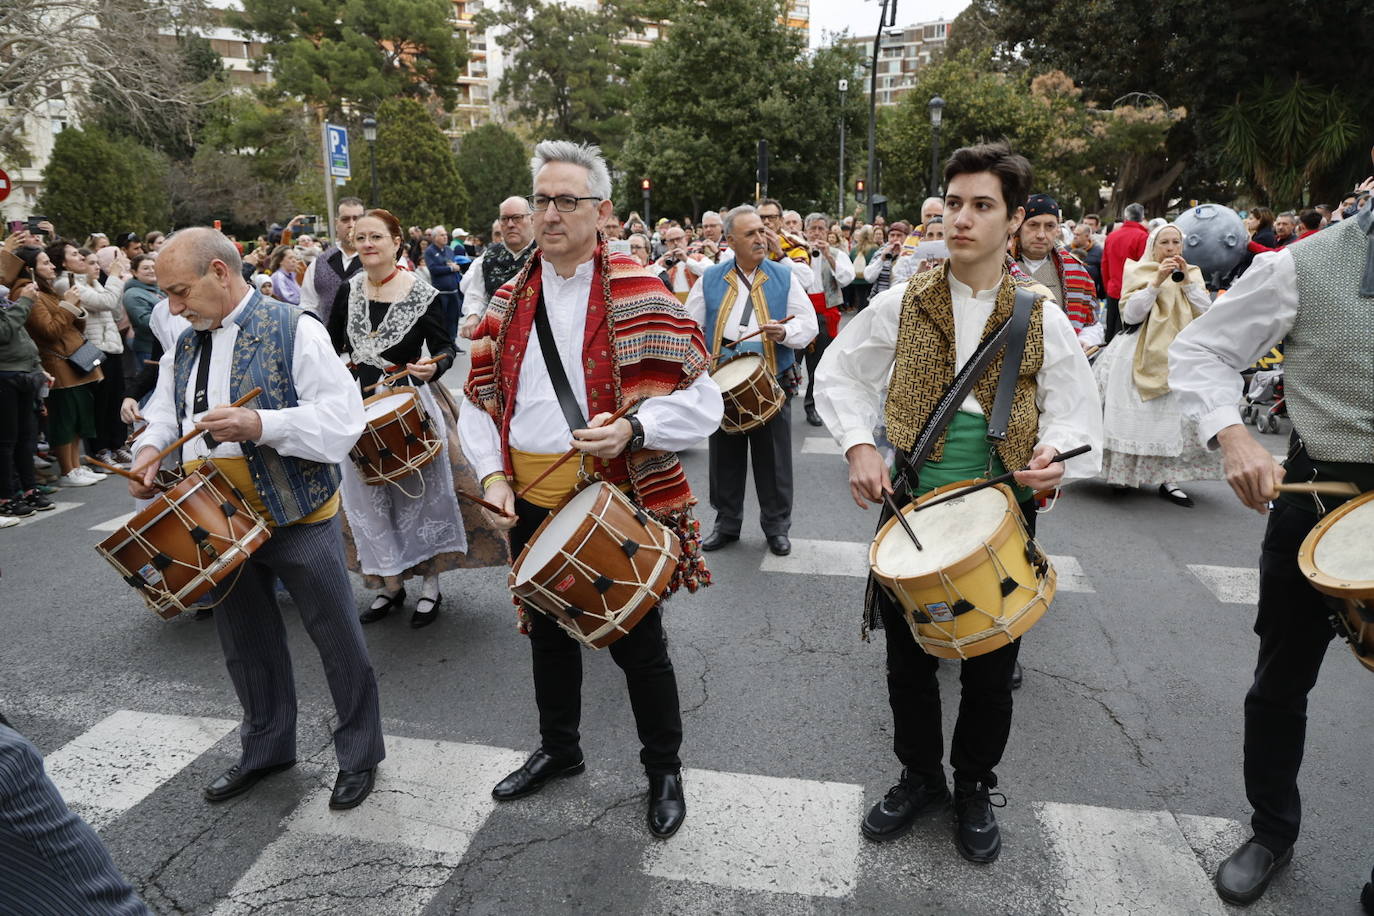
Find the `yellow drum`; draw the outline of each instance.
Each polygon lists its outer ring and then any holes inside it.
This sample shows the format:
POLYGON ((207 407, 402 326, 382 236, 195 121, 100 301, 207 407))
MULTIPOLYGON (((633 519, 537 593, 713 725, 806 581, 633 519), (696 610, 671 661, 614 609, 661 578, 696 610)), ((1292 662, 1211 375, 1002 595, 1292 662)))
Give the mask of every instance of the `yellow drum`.
POLYGON ((969 486, 977 481, 961 481, 937 488, 902 510, 923 548, 918 549, 894 517, 881 527, 870 548, 869 563, 874 577, 902 608, 916 640, 929 655, 950 658, 966 658, 984 654, 1011 643, 1032 627, 1045 613, 1056 592, 1056 574, 1047 557, 1029 535, 1012 491, 1004 485, 987 488, 921 511, 920 504, 969 486))
POLYGON ((1323 517, 1305 538, 1298 551, 1298 565, 1312 586, 1319 591, 1342 601, 1342 610, 1331 617, 1339 635, 1346 639, 1357 658, 1367 669, 1374 671, 1374 491, 1350 500, 1323 517))

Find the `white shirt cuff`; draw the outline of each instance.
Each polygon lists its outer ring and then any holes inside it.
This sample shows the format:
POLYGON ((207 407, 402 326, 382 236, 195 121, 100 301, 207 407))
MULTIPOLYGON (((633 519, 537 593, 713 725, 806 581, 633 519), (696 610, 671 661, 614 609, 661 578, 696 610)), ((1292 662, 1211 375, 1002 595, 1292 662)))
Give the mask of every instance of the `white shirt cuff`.
POLYGON ((1217 449, 1219 445, 1216 439, 1217 434, 1226 427, 1243 423, 1238 410, 1235 405, 1225 405, 1215 409, 1201 417, 1198 422, 1199 439, 1202 445, 1210 449, 1217 449))
POLYGON ((278 450, 284 443, 286 432, 284 428, 285 420, 277 410, 257 410, 262 429, 261 435, 256 440, 257 444, 278 450))
POLYGON ((846 456, 849 449, 856 445, 877 445, 871 431, 856 430, 845 431, 839 438, 841 454, 846 456))

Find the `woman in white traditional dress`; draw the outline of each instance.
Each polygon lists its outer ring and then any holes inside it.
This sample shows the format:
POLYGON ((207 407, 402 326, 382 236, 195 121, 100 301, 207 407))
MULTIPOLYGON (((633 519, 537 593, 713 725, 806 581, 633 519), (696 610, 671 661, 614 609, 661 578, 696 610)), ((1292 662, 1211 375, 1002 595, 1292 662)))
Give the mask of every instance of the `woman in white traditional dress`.
POLYGON ((403 236, 399 223, 387 210, 372 210, 356 221, 353 240, 363 269, 350 280, 347 307, 332 311, 329 328, 336 350, 351 357, 364 397, 389 368, 404 367, 410 376, 392 384, 417 388, 421 403, 443 445, 436 457, 421 469, 393 483, 369 486, 351 461, 342 462, 342 492, 349 544, 350 567, 362 572, 368 588, 379 592, 360 619, 364 624, 379 620, 406 602, 405 578, 422 576, 421 593, 410 622, 417 629, 435 621, 442 600, 438 573, 464 565, 469 546, 462 512, 456 500, 452 460, 462 452, 450 445, 449 432, 455 428, 452 409, 441 409, 441 401, 453 402, 438 380, 453 363, 457 348, 447 333, 436 290, 423 279, 396 265, 403 236), (436 362, 421 362, 426 352, 436 362))
POLYGON ((1104 451, 1101 476, 1120 490, 1157 483, 1160 497, 1189 508, 1194 502, 1177 484, 1184 481, 1222 478, 1220 454, 1199 444, 1195 422, 1184 417, 1168 387, 1168 347, 1180 331, 1212 304, 1199 268, 1188 264, 1183 255, 1183 234, 1178 227, 1168 223, 1151 230, 1141 260, 1125 262, 1120 309, 1125 330, 1116 336, 1094 366, 1104 405, 1104 451))

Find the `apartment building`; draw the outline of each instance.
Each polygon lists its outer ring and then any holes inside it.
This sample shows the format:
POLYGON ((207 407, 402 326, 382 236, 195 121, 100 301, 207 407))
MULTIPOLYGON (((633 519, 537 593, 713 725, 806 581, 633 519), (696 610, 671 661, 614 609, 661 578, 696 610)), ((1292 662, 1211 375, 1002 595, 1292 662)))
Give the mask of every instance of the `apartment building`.
MULTIPOLYGON (((887 29, 882 33, 878 65, 876 93, 878 106, 895 105, 903 94, 915 86, 918 73, 946 45, 953 20, 936 20, 897 28, 887 29)), ((866 61, 871 61, 874 35, 846 38, 845 43, 857 45, 864 49, 866 61)), ((861 85, 866 95, 870 85, 866 74, 861 85)))

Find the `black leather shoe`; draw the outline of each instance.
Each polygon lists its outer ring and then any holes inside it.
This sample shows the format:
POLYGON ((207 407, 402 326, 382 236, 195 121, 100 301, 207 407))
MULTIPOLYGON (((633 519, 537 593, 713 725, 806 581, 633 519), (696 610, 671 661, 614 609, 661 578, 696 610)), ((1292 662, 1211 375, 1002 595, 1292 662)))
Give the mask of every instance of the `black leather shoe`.
POLYGON ((1371 873, 1371 882, 1365 884, 1362 891, 1361 898, 1361 903, 1365 913, 1374 916, 1374 873, 1371 873))
MULTIPOLYGON (((371 607, 359 615, 360 623, 367 624, 380 620, 386 616, 394 609, 402 607, 406 598, 406 592, 404 586, 396 595, 385 599, 385 603, 371 607)), ((385 598, 384 594, 379 594, 377 598, 385 598)))
POLYGON ((682 778, 680 774, 650 774, 647 822, 650 831, 656 838, 667 838, 675 834, 685 820, 686 808, 683 790, 682 778))
POLYGON ((1014 668, 1010 680, 1010 686, 1012 690, 1017 690, 1021 688, 1023 681, 1023 670, 1019 661, 1014 663, 1014 668))
POLYGON ((822 427, 823 421, 814 406, 807 406, 805 409, 806 420, 808 424, 814 427, 822 427))
POLYGON ((994 862, 1000 854, 1000 832, 992 808, 1005 806, 1005 797, 1000 793, 990 793, 988 785, 980 781, 970 782, 956 780, 954 796, 956 845, 960 853, 966 860, 976 863, 985 864, 994 862))
POLYGON ((375 780, 375 767, 364 770, 339 772, 329 802, 329 807, 334 810, 345 810, 357 807, 368 797, 373 788, 375 780))
POLYGON ((283 763, 252 770, 245 770, 237 762, 204 789, 204 797, 211 802, 221 802, 245 793, 264 778, 295 766, 297 762, 293 759, 283 763))
POLYGON ((439 609, 442 603, 443 598, 441 593, 435 600, 424 597, 418 599, 415 611, 411 614, 410 627, 415 629, 422 628, 431 624, 437 619, 439 609), (428 609, 423 611, 420 606, 428 602, 428 609))
POLYGON ((534 752, 522 766, 499 782, 492 790, 493 797, 500 800, 509 800, 525 796, 536 792, 547 782, 553 779, 568 777, 582 773, 585 769, 585 761, 580 757, 574 762, 558 759, 548 754, 541 749, 534 752))
POLYGON ((712 551, 717 550, 728 544, 739 540, 738 534, 726 534, 717 529, 702 541, 701 548, 704 551, 712 551))
POLYGON ((787 536, 783 535, 772 535, 767 537, 768 547, 773 554, 780 556, 786 556, 790 554, 791 550, 791 543, 787 536))
POLYGON ((1227 902, 1240 905, 1247 905, 1259 899, 1264 893, 1274 874, 1292 859, 1292 846, 1276 856, 1271 850, 1252 839, 1241 846, 1219 866, 1215 876, 1214 883, 1220 897, 1227 902))
POLYGON ((1176 486, 1161 484, 1158 490, 1160 497, 1183 507, 1193 507, 1195 504, 1192 498, 1182 490, 1176 486))
POLYGON ((935 786, 912 783, 908 772, 904 770, 900 781, 889 790, 883 799, 870 809, 861 824, 861 831, 868 839, 879 842, 894 840, 909 832, 917 818, 932 811, 943 809, 949 803, 950 795, 947 786, 942 782, 935 786))

